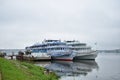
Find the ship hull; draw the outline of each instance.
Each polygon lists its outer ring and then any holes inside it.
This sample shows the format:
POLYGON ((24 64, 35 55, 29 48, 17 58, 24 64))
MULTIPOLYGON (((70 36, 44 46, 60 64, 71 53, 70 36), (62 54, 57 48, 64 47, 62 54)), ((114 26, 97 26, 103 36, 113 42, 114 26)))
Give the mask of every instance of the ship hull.
POLYGON ((95 60, 96 56, 97 58, 98 52, 96 51, 92 52, 85 54, 81 54, 80 56, 80 52, 78 56, 77 54, 74 58, 74 60, 95 60))
POLYGON ((59 56, 55 57, 55 56, 50 58, 53 60, 57 60, 64 61, 72 61, 73 59, 73 57, 71 56, 59 56))

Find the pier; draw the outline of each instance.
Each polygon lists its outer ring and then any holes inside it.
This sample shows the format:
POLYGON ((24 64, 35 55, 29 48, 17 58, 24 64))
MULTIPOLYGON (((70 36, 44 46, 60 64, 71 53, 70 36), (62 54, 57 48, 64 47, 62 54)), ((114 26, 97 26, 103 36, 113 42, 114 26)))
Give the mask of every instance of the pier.
POLYGON ((34 61, 50 61, 51 59, 50 55, 49 57, 42 56, 40 57, 35 57, 31 55, 7 55, 3 58, 5 58, 13 60, 14 59, 21 60, 34 61))
POLYGON ((6 51, 1 51, 0 53, 0 57, 1 57, 12 60, 14 59, 17 60, 15 59, 19 60, 23 60, 34 61, 51 61, 51 56, 49 56, 45 53, 43 53, 37 54, 39 53, 35 54, 33 53, 32 55, 30 51, 17 51, 17 53, 16 53, 12 51, 8 53, 4 52, 6 51))
POLYGON ((18 54, 15 54, 3 55, 4 54, 0 55, 0 57, 4 57, 4 58, 13 60, 14 59, 20 60, 33 61, 51 61, 51 56, 47 56, 49 55, 45 56, 47 55, 40 53, 43 55, 31 55, 31 53, 28 53, 24 52, 26 53, 19 51, 18 54))

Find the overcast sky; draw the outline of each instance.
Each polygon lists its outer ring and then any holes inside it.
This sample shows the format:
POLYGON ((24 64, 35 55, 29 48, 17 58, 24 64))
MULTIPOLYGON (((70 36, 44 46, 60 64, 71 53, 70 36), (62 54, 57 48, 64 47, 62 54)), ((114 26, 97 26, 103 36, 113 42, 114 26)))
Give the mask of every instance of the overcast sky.
POLYGON ((120 0, 0 0, 0 47, 1 49, 10 48, 24 48, 37 42, 40 42, 45 39, 52 39, 71 40, 79 40, 80 42, 84 42, 93 47, 99 49, 111 49, 120 48, 120 0), (95 47, 94 43, 98 43, 95 47))

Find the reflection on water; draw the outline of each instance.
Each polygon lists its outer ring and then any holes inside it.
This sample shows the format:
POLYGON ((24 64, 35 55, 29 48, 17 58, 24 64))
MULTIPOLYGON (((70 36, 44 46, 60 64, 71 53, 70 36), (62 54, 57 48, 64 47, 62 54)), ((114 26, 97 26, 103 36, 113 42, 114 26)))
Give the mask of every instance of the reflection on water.
POLYGON ((49 66, 48 64, 45 68, 49 69, 49 70, 53 71, 59 76, 74 76, 83 75, 87 75, 89 71, 90 73, 92 70, 93 69, 98 69, 98 66, 96 62, 94 61, 82 61, 68 62, 58 61, 56 62, 52 62, 49 66))
POLYGON ((59 61, 49 62, 45 62, 41 63, 41 61, 39 65, 39 63, 36 63, 36 65, 43 66, 47 69, 54 72, 59 76, 61 77, 68 76, 77 76, 81 75, 85 76, 89 73, 92 72, 93 69, 98 69, 99 68, 98 65, 94 60, 90 61, 86 60, 81 60, 83 61, 76 61, 72 62, 66 61, 59 61))
POLYGON ((109 52, 109 54, 105 53, 102 54, 101 52, 96 59, 95 61, 88 61, 84 60, 80 61, 68 62, 59 61, 53 62, 44 62, 36 63, 36 65, 42 66, 54 72, 59 76, 61 77, 58 79, 63 80, 120 80, 120 54, 116 54, 114 53, 110 54, 109 52))

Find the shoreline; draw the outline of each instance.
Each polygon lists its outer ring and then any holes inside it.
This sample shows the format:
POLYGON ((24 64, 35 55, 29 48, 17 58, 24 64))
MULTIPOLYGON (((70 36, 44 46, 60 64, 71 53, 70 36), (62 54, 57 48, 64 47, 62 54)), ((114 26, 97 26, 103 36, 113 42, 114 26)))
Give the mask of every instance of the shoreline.
POLYGON ((0 73, 0 80, 2 80, 1 71, 0 73))
POLYGON ((24 62, 22 62, 14 60, 9 60, 2 58, 0 58, 0 72, 2 73, 0 77, 0 79, 2 75, 2 79, 5 80, 58 80, 58 76, 53 72, 50 72, 45 69, 45 68, 38 66, 33 65, 35 64, 24 62))

